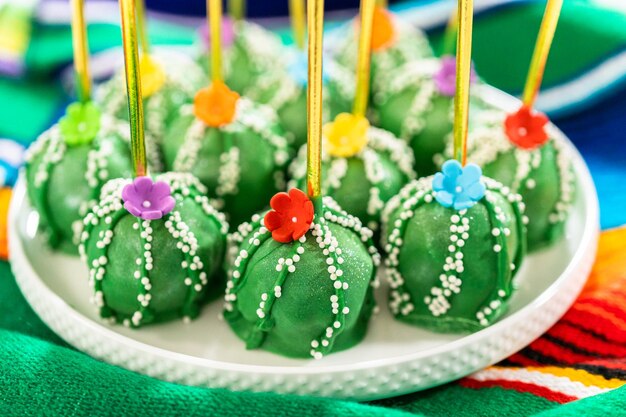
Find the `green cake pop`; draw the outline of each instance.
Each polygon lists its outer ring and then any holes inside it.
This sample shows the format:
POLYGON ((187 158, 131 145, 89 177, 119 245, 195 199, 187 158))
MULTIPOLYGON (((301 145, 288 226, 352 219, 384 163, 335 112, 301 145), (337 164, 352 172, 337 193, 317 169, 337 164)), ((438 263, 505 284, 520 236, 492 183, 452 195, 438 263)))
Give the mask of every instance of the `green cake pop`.
MULTIPOLYGON (((182 53, 164 50, 149 53, 145 52, 141 55, 140 65, 142 73, 143 92, 145 105, 147 142, 148 147, 153 142, 160 144, 172 120, 177 114, 182 105, 192 102, 195 93, 205 82, 206 78, 201 69, 193 60, 182 53)), ((111 79, 100 86, 96 92, 96 98, 104 112, 125 120, 129 118, 125 88, 125 78, 124 71, 120 70, 111 79)))
POLYGON ((553 126, 548 124, 548 117, 532 109, 540 86, 551 43, 558 20, 562 2, 550 0, 547 4, 526 84, 522 105, 517 112, 511 114, 495 111, 485 113, 479 126, 470 136, 468 147, 468 159, 483 167, 484 172, 522 195, 527 206, 526 213, 528 217, 528 245, 530 250, 535 250, 549 245, 563 237, 567 217, 573 201, 576 186, 575 177, 571 163, 571 157, 566 145, 553 126))
MULTIPOLYGON (((224 55, 223 70, 225 82, 235 91, 243 95, 250 89, 254 89, 259 78, 280 68, 280 63, 284 61, 282 57, 285 49, 278 36, 258 25, 241 19, 233 19, 225 15, 222 21, 222 33, 221 37, 224 55)), ((200 55, 198 59, 201 65, 211 77, 210 58, 207 52, 211 42, 210 29, 205 25, 200 30, 199 43, 200 55)))
MULTIPOLYGON (((268 200, 275 192, 284 189, 284 168, 289 157, 288 145, 274 113, 269 107, 257 105, 228 88, 222 80, 221 67, 221 42, 212 42, 211 60, 213 80, 210 86, 201 90, 196 94, 193 106, 183 106, 163 142, 163 151, 167 169, 193 173, 208 187, 210 196, 215 198, 227 215, 231 224, 238 224, 265 207, 268 200)), ((221 9, 218 15, 211 15, 211 28, 219 33, 211 39, 219 39, 221 9)))
MULTIPOLYGON (((309 36, 309 64, 311 68, 308 90, 309 110, 308 116, 309 136, 308 195, 297 189, 275 194, 270 203, 272 209, 263 217, 255 215, 250 224, 244 223, 232 237, 232 253, 229 257, 229 267, 224 318, 249 349, 259 348, 290 357, 312 357, 318 359, 329 353, 351 347, 364 338, 369 320, 374 308, 373 289, 376 285, 376 272, 379 256, 371 240, 372 231, 362 226, 358 219, 343 212, 330 197, 321 198, 321 146, 322 62, 323 0, 308 2, 309 36)), ((373 8, 373 0, 366 1, 373 8)))
MULTIPOLYGON (((377 230, 381 212, 385 203, 393 196, 410 180, 416 176, 413 170, 413 153, 404 141, 381 129, 370 127, 365 115, 369 94, 370 63, 369 59, 372 28, 372 17, 363 15, 359 43, 359 57, 356 70, 357 76, 353 114, 342 113, 331 123, 326 124, 323 129, 324 152, 322 158, 325 174, 322 180, 323 192, 337 201, 341 207, 359 218, 373 230, 377 230)), ((306 187, 306 145, 291 166, 292 186, 306 187)))
POLYGON ((447 160, 442 167, 442 172, 409 184, 390 201, 383 214, 383 243, 388 254, 386 261, 388 281, 390 285, 389 306, 395 317, 408 323, 442 332, 476 331, 494 322, 506 311, 508 301, 514 289, 513 276, 519 269, 524 256, 526 239, 523 213, 524 207, 521 197, 494 180, 483 176, 480 167, 474 164, 465 165, 466 157, 471 55, 472 0, 463 0, 458 14, 459 24, 454 122, 454 155, 457 160, 447 160))
POLYGON ((121 179, 113 180, 104 186, 99 201, 85 217, 81 240, 80 252, 90 271, 90 283, 94 292, 92 300, 98 308, 101 317, 133 327, 169 320, 178 317, 189 319, 196 317, 205 298, 220 289, 220 272, 225 249, 228 226, 223 215, 216 210, 205 195, 206 190, 192 174, 168 173, 157 177, 155 182, 147 175, 142 98, 137 50, 135 4, 134 0, 121 0, 122 28, 131 128, 133 165, 136 176, 135 180, 121 179))
MULTIPOLYGON (((425 34, 411 24, 390 13, 386 8, 377 7, 374 14, 373 32, 371 44, 372 56, 372 82, 376 83, 379 76, 383 76, 398 67, 408 62, 413 62, 432 57, 433 53, 425 34)), ((356 45, 358 41, 358 27, 356 21, 351 21, 334 33, 331 55, 342 65, 351 70, 355 68, 358 58, 356 45)))
MULTIPOLYGON (((382 75, 375 81, 373 98, 374 118, 379 126, 406 140, 415 154, 415 170, 421 175, 433 175, 443 161, 442 155, 450 140, 453 124, 454 89, 456 66, 453 56, 440 59, 423 60, 419 62, 410 62, 395 70, 382 75)), ((490 107, 474 92, 471 98, 473 107, 478 110, 490 107)), ((472 70, 471 81, 476 79, 472 70)))
POLYGON ((192 174, 167 173, 156 177, 155 183, 148 177, 138 177, 134 182, 124 179, 113 180, 104 186, 99 203, 85 216, 80 248, 81 254, 89 269, 90 284, 93 290, 92 302, 96 305, 102 318, 134 327, 181 317, 187 320, 197 317, 201 307, 207 298, 215 297, 223 286, 221 279, 221 266, 225 250, 228 227, 224 215, 216 210, 205 195, 206 190, 192 174), (138 212, 129 205, 137 199, 151 202, 150 210, 162 209, 160 218, 150 217, 143 205, 137 204, 138 212), (162 206, 162 200, 170 198, 172 208, 162 206))
POLYGON ((101 188, 108 179, 129 176, 132 171, 131 158, 129 150, 128 123, 105 116, 101 117, 96 106, 89 102, 85 104, 76 103, 69 106, 66 115, 59 124, 52 127, 41 135, 29 149, 26 156, 26 171, 27 190, 30 202, 40 215, 40 227, 45 234, 51 247, 69 253, 75 253, 78 242, 76 233, 80 228, 81 219, 97 200, 101 188), (81 124, 85 130, 80 129, 81 124))
POLYGON ((82 0, 72 0, 72 35, 74 43, 74 62, 79 102, 69 105, 65 116, 55 125, 41 135, 28 151, 26 158, 26 171, 27 191, 31 203, 40 215, 40 227, 47 237, 51 247, 70 253, 76 253, 76 232, 80 227, 81 218, 96 200, 103 184, 109 179, 129 175, 132 169, 128 143, 129 139, 127 124, 101 113, 98 107, 91 102, 91 81, 89 71, 88 53, 82 0))

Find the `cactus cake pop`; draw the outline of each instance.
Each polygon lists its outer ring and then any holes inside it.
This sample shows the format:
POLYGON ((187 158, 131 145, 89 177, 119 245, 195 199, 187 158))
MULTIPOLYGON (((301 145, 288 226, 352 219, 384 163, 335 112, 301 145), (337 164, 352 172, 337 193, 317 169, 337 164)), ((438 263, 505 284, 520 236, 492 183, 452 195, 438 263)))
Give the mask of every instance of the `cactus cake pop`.
POLYGON ((97 105, 90 100, 91 87, 88 64, 88 56, 82 0, 72 0, 72 34, 74 42, 74 62, 78 87, 79 101, 68 106, 65 116, 55 125, 42 134, 29 149, 26 156, 26 172, 27 190, 30 202, 39 214, 41 230, 46 234, 50 247, 74 254, 78 243, 76 233, 80 228, 82 217, 97 199, 102 185, 109 179, 130 175, 132 170, 127 123, 101 113, 97 105))
POLYGON ((198 315, 202 304, 208 296, 216 294, 224 286, 220 279, 228 226, 223 215, 214 208, 205 194, 206 190, 192 174, 166 173, 153 179, 146 174, 143 111, 135 24, 134 0, 121 0, 122 27, 132 141, 132 151, 135 179, 119 179, 110 181, 103 187, 100 200, 85 217, 81 240, 80 253, 89 268, 89 280, 94 292, 92 299, 102 318, 134 327, 180 317, 191 319, 198 315))
MULTIPOLYGON (((408 62, 418 61, 434 56, 426 35, 422 31, 388 11, 385 6, 377 6, 374 15, 373 31, 371 44, 372 56, 372 82, 376 82, 379 77, 408 62)), ((351 70, 355 68, 358 60, 357 48, 359 28, 356 20, 348 23, 334 34, 335 43, 331 50, 332 56, 342 65, 351 70)))
MULTIPOLYGON (((222 23, 222 42, 224 58, 224 66, 223 71, 226 84, 235 91, 243 95, 247 93, 248 89, 254 89, 259 79, 280 69, 281 57, 286 51, 279 37, 261 26, 232 15, 231 9, 231 16, 224 16, 222 23)), ((200 51, 198 59, 201 65, 211 77, 211 69, 209 51, 212 42, 210 26, 203 25, 199 32, 198 48, 200 51)), ((230 0, 229 5, 234 3, 230 0)))
MULTIPOLYGON (((294 47, 289 50, 285 51, 286 58, 281 57, 279 62, 284 64, 270 71, 267 71, 242 93, 256 102, 267 105, 276 110, 281 124, 287 133, 292 145, 298 147, 306 143, 307 131, 306 118, 302 116, 306 111, 307 60, 305 40, 305 33, 306 29, 304 11, 304 0, 290 0, 290 12, 294 38, 294 47)), ((354 95, 354 79, 351 71, 326 58, 323 70, 324 93, 323 120, 327 122, 340 113, 349 111, 354 95)))
POLYGON ((383 232, 385 249, 388 254, 386 261, 388 281, 390 285, 389 306, 395 317, 404 322, 442 332, 474 331, 487 326, 500 317, 506 310, 508 301, 514 289, 513 276, 519 269, 525 253, 524 205, 520 196, 494 180, 482 176, 481 169, 475 164, 465 165, 468 116, 471 40, 472 0, 459 0, 458 69, 456 88, 454 134, 454 154, 457 160, 448 160, 443 165, 442 172, 410 183, 388 203, 383 215, 383 232))
POLYGON ((571 156, 562 140, 553 126, 548 124, 548 118, 532 108, 539 90, 543 73, 562 4, 562 0, 549 0, 539 34, 535 51, 528 76, 522 105, 518 111, 508 115, 501 111, 490 111, 481 116, 482 121, 469 137, 468 146, 468 159, 483 167, 484 172, 522 195, 526 204, 526 214, 529 220, 527 227, 529 251, 550 245, 564 236, 564 227, 575 193, 575 177, 571 163, 571 156))
MULTIPOLYGON (((156 156, 158 151, 156 145, 160 144, 172 119, 182 105, 192 102, 195 93, 205 82, 206 78, 200 66, 190 57, 182 53, 170 50, 153 51, 149 42, 147 31, 147 24, 144 14, 144 0, 139 0, 137 4, 138 12, 138 27, 142 51, 140 59, 140 63, 145 109, 148 152, 156 156)), ((125 91, 125 73, 122 67, 112 78, 100 86, 96 91, 96 98, 104 112, 128 121, 129 116, 125 91)))
POLYGON ((322 82, 321 65, 323 0, 308 1, 310 79, 308 84, 309 98, 308 128, 309 134, 308 195, 298 189, 276 194, 270 202, 272 209, 263 217, 255 215, 250 223, 244 223, 232 237, 233 249, 225 299, 224 318, 249 349, 259 348, 290 357, 312 357, 318 359, 326 354, 351 347, 363 339, 375 304, 373 292, 379 256, 371 240, 372 232, 361 225, 360 221, 341 210, 330 197, 321 198, 321 124, 322 82))
POLYGON ((258 105, 230 90, 223 81, 221 74, 221 46, 219 40, 221 9, 219 5, 210 14, 213 37, 211 59, 213 80, 210 86, 199 91, 196 95, 194 105, 182 107, 176 120, 172 123, 163 143, 163 151, 167 169, 193 173, 208 187, 210 195, 220 203, 232 224, 238 224, 247 219, 254 213, 265 208, 268 200, 275 192, 284 189, 284 168, 289 157, 288 145, 274 113, 270 108, 258 105))
MULTIPOLYGON (((431 59, 408 63, 395 70, 380 76, 374 83, 373 106, 373 116, 379 126, 406 140, 415 154, 415 170, 421 175, 433 175, 443 161, 443 154, 451 138, 453 123, 454 90, 456 67, 455 59, 451 56, 440 59, 431 59)), ((490 107, 479 96, 480 89, 473 89, 471 98, 473 107, 477 110, 490 107)), ((470 81, 475 82, 476 77, 472 69, 470 81)))
MULTIPOLYGON (((381 129, 370 127, 365 115, 369 93, 369 63, 373 8, 363 10, 361 17, 361 32, 359 46, 359 61, 357 69, 356 97, 352 114, 342 113, 334 121, 323 127, 323 139, 325 146, 323 157, 325 172, 322 183, 324 193, 334 198, 341 207, 357 217, 373 230, 377 230, 381 212, 385 203, 393 196, 410 180, 416 176, 413 170, 413 153, 406 142, 381 129)), ((291 166, 292 186, 306 186, 306 147, 302 147, 298 157, 291 166)))

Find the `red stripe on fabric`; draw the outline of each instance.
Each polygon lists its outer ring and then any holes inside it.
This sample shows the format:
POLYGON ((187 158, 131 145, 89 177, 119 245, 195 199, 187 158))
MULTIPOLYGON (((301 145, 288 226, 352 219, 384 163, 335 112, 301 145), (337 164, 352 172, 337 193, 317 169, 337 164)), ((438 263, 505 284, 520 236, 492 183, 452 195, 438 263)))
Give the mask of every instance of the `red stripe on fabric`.
POLYGON ((612 304, 611 302, 605 299, 595 298, 588 298, 582 299, 577 301, 576 305, 594 305, 601 308, 606 311, 614 315, 618 318, 622 320, 626 321, 626 311, 625 311, 617 305, 612 304))
POLYGON ((565 348, 543 338, 539 338, 529 346, 532 349, 545 356, 549 356, 555 359, 560 363, 573 364, 595 360, 597 357, 575 353, 565 348))
POLYGON ((484 381, 480 381, 470 378, 461 379, 460 385, 467 388, 476 389, 498 387, 523 393, 527 393, 544 398, 550 401, 562 404, 577 400, 578 398, 576 397, 553 391, 548 388, 532 384, 516 381, 511 381, 499 379, 484 381))
POLYGON ((568 323, 559 322, 548 331, 548 334, 565 342, 574 345, 590 352, 609 357, 626 357, 626 347, 610 343, 604 340, 594 337, 592 334, 585 332, 578 328, 574 327, 568 323))
POLYGON ((600 359, 598 360, 588 361, 583 364, 595 366, 600 366, 607 369, 622 370, 626 370, 626 363, 624 359, 617 359, 613 360, 609 359, 600 359))
POLYGON ((625 331, 614 325, 609 321, 601 319, 597 316, 585 311, 577 311, 571 310, 560 320, 563 322, 569 322, 586 329, 592 330, 597 333, 602 335, 608 339, 622 344, 626 344, 626 331, 625 331))
POLYGON ((516 353, 511 356, 507 359, 511 364, 523 367, 534 366, 534 367, 541 366, 545 365, 541 363, 531 359, 524 356, 523 351, 520 352, 516 353))

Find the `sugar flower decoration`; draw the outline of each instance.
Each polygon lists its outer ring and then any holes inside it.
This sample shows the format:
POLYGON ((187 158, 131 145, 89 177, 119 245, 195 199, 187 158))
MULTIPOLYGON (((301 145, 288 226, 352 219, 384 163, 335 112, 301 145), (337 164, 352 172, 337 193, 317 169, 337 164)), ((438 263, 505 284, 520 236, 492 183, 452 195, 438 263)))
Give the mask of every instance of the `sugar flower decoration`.
POLYGON ((231 90, 222 82, 214 82, 211 86, 201 89, 196 95, 194 101, 194 113, 198 119, 204 122, 207 126, 214 127, 218 127, 226 125, 232 122, 235 117, 237 100, 240 98, 239 94, 231 90))
POLYGON ((10 187, 14 186, 18 176, 19 168, 23 165, 25 148, 22 145, 12 140, 6 139, 0 139, 0 187, 4 187, 6 186, 10 187))
POLYGON ((527 106, 523 105, 517 112, 509 115, 505 120, 504 125, 506 134, 511 142, 516 146, 520 148, 530 150, 541 146, 547 142, 548 136, 545 127, 549 120, 544 113, 536 112, 527 106))
POLYGON ((141 82, 142 96, 145 98, 149 97, 159 91, 165 83, 166 79, 165 73, 160 64, 158 63, 147 54, 142 54, 140 61, 141 82))
POLYGON ((270 205, 273 210, 269 211, 264 218, 265 227, 272 232, 272 238, 277 241, 283 243, 288 243, 305 235, 309 229, 314 217, 314 210, 313 203, 303 191, 293 188, 288 193, 282 192, 275 194, 270 201, 270 205))
POLYGON ((484 197, 486 189, 485 185, 481 181, 482 171, 480 167, 474 164, 469 164, 464 167, 456 160, 448 160, 443 164, 442 171, 435 174, 432 184, 436 199, 443 207, 451 207, 457 210, 468 209, 484 197))
POLYGON ((101 113, 97 106, 91 102, 81 103, 77 102, 69 105, 66 110, 66 114, 61 119, 59 123, 59 129, 67 145, 72 146, 78 146, 90 143, 96 136, 100 128, 100 121, 101 113))
MULTIPOLYGON (((225 15, 222 19, 221 33, 222 41, 222 45, 225 49, 229 47, 234 43, 236 35, 234 21, 230 18, 225 15)), ((210 47, 211 38, 209 28, 205 23, 200 29, 200 37, 205 47, 208 48, 210 47)))
MULTIPOLYGON (((456 57, 448 55, 441 58, 441 66, 438 72, 434 76, 434 82, 440 94, 452 97, 455 95, 456 85, 456 57)), ((470 83, 474 83, 477 77, 473 66, 472 64, 470 71, 470 83)))
POLYGON ((386 8, 376 6, 374 12, 371 43, 371 49, 374 51, 379 51, 388 48, 394 43, 396 36, 393 18, 391 14, 386 8))
MULTIPOLYGON (((304 87, 308 84, 308 58, 307 53, 297 52, 290 61, 287 70, 290 76, 299 86, 304 87)), ((332 62, 326 59, 322 69, 322 74, 323 84, 327 83, 330 77, 329 71, 333 64, 332 62)))
POLYGON ((125 209, 134 216, 146 220, 155 220, 161 218, 173 210, 175 204, 175 200, 172 196, 170 186, 166 183, 162 181, 153 182, 150 177, 138 177, 132 183, 125 186, 122 191, 122 197, 125 209))
POLYGON ((367 133, 370 125, 366 118, 348 113, 341 113, 336 117, 334 121, 326 124, 323 128, 323 136, 325 140, 325 145, 326 151, 329 155, 337 157, 350 157, 355 155, 361 151, 368 143, 367 133))

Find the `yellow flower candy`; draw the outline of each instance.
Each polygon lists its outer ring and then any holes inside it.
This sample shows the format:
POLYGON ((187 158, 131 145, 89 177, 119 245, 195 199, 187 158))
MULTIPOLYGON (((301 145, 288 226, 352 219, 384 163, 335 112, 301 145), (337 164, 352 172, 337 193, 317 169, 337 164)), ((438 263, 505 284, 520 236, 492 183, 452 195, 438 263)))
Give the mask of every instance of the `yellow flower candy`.
POLYGON ((145 98, 149 97, 160 90, 163 86, 166 80, 166 76, 160 65, 147 54, 143 54, 140 59, 141 84, 142 92, 142 96, 145 98))
POLYGON ((358 153, 366 146, 368 141, 367 134, 370 125, 366 118, 347 113, 341 113, 336 117, 334 121, 326 124, 323 128, 323 134, 325 141, 325 148, 327 153, 332 156, 339 157, 351 157, 358 153))

